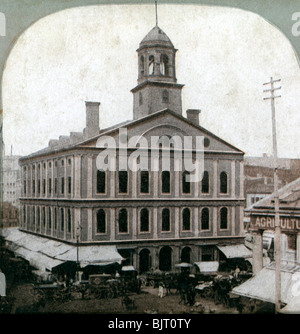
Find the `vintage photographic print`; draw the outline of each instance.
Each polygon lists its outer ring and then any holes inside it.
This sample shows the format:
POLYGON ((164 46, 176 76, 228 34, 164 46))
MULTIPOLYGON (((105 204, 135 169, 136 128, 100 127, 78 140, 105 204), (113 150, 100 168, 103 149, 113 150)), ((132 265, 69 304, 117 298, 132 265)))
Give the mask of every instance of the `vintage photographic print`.
POLYGON ((199 316, 210 314, 300 314, 300 198, 299 99, 300 9, 298 1, 232 1, 200 0, 189 3, 177 1, 27 0, 0 0, 1 132, 0 314, 99 314, 106 329, 159 330, 196 328, 199 316))

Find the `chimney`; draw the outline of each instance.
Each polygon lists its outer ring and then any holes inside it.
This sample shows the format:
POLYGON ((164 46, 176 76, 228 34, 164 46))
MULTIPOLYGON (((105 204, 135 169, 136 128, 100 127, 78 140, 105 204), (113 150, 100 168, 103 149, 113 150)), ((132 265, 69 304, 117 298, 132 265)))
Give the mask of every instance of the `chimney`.
POLYGON ((197 125, 199 125, 199 115, 201 111, 200 109, 189 109, 186 111, 187 117, 187 119, 197 125))
POLYGON ((84 132, 86 138, 90 138, 99 134, 100 129, 99 126, 99 110, 100 102, 91 102, 87 101, 85 102, 86 106, 86 127, 84 132))

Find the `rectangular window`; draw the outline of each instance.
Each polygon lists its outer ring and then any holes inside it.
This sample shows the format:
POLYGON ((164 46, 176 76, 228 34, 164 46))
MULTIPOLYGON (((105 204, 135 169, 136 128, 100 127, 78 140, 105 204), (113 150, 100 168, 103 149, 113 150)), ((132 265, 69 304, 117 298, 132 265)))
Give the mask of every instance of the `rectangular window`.
POLYGON ((119 193, 127 193, 128 187, 128 172, 126 171, 119 171, 119 193))
POLYGON ((70 234, 71 231, 72 219, 71 215, 71 211, 72 210, 68 209, 67 214, 67 230, 70 234))
POLYGON ((68 194, 71 194, 72 186, 72 180, 70 176, 68 178, 68 194))
POLYGON ((106 191, 106 175, 105 171, 97 170, 97 193, 105 193, 106 191))
POLYGON ((170 172, 168 171, 163 171, 162 174, 162 193, 170 193, 170 172))
POLYGON ((35 193, 35 179, 33 179, 32 184, 32 191, 34 195, 35 193))
POLYGON ((52 191, 52 180, 50 177, 48 180, 48 191, 50 195, 52 191))
POLYGON ((24 193, 26 196, 26 181, 24 181, 24 193))
POLYGON ((40 193, 40 180, 38 180, 38 189, 37 190, 39 195, 40 193))
POLYGON ((187 179, 190 177, 190 173, 186 171, 182 173, 182 192, 185 194, 187 194, 191 192, 191 190, 190 185, 191 185, 189 180, 187 179))
POLYGON ((62 177, 61 180, 61 194, 64 194, 65 182, 64 177, 62 177))
POLYGON ((46 181, 47 180, 43 179, 43 186, 42 184, 43 188, 43 194, 47 193, 46 192, 46 181))
POLYGON ((204 171, 203 177, 202 180, 202 185, 201 183, 202 190, 201 188, 202 193, 209 193, 209 175, 207 171, 204 171))
POLYGON ((102 234, 106 233, 106 214, 104 210, 102 209, 100 209, 97 213, 97 233, 102 233, 102 234))
POLYGON ((140 179, 141 183, 140 188, 141 193, 149 193, 149 172, 147 171, 141 171, 141 177, 140 179))
POLYGON ((58 181, 57 183, 57 178, 55 178, 54 183, 54 191, 56 195, 57 193, 57 187, 58 181))
POLYGON ((57 227, 57 210, 58 209, 54 208, 54 228, 56 231, 57 227))
POLYGON ((65 209, 61 208, 61 231, 64 231, 64 210, 65 209))

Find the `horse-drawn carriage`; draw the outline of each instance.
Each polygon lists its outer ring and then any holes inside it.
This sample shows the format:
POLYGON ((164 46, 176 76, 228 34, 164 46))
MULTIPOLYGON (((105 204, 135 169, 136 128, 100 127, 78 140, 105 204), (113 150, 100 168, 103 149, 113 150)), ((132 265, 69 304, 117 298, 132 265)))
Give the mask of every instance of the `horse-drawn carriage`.
POLYGON ((163 272, 159 270, 158 270, 153 271, 144 273, 141 277, 142 285, 143 287, 148 286, 154 288, 156 288, 162 283, 167 290, 170 289, 177 289, 178 285, 178 274, 173 272, 163 272))
POLYGON ((109 274, 98 274, 96 275, 91 275, 89 276, 88 285, 89 293, 98 299, 105 298, 113 298, 117 297, 120 293, 120 283, 118 279, 113 278, 113 276, 109 274))

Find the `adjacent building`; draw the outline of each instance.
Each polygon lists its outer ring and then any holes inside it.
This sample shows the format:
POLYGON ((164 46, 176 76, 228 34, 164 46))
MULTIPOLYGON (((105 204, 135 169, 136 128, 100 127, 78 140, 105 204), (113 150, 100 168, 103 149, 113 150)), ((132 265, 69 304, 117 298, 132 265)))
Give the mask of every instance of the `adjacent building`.
POLYGON ((21 169, 19 164, 19 160, 22 156, 10 155, 5 155, 3 161, 3 202, 6 202, 18 208, 21 206, 19 200, 21 196, 21 169))

